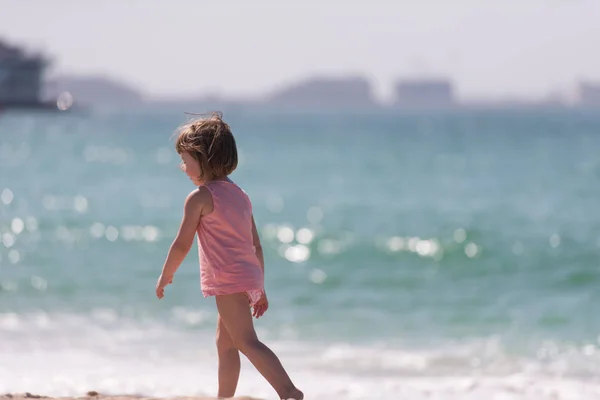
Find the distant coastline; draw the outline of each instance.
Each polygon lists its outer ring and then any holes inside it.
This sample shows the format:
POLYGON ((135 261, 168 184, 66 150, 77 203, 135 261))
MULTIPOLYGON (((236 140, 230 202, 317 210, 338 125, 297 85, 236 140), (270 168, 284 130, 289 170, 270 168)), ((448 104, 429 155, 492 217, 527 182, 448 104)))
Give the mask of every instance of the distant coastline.
POLYGON ((71 76, 67 75, 47 78, 46 71, 50 63, 50 58, 43 54, 27 52, 24 48, 0 41, 0 109, 16 108, 20 109, 75 110, 100 109, 153 109, 204 110, 214 109, 229 110, 265 110, 287 112, 319 111, 328 112, 344 111, 357 112, 447 111, 481 109, 600 109, 600 82, 579 82, 574 100, 557 95, 532 101, 518 99, 500 100, 467 100, 457 97, 455 83, 447 77, 425 79, 409 78, 399 79, 394 85, 391 103, 384 103, 375 97, 371 81, 358 74, 350 77, 330 76, 315 76, 277 88, 270 92, 248 99, 237 99, 224 96, 203 94, 182 98, 152 97, 128 83, 106 76, 71 76))
POLYGON ((370 82, 365 78, 359 76, 349 77, 310 77, 302 81, 285 86, 266 94, 248 99, 238 99, 215 95, 200 94, 196 96, 173 98, 152 97, 128 83, 119 81, 109 77, 95 76, 70 76, 66 75, 47 80, 44 84, 43 97, 47 99, 55 98, 61 93, 71 93, 75 105, 96 109, 157 109, 193 111, 214 109, 231 110, 258 110, 263 109, 288 112, 319 111, 354 111, 367 112, 390 111, 438 111, 498 109, 600 109, 600 84, 588 83, 579 83, 579 90, 582 94, 575 102, 559 98, 551 98, 529 101, 518 99, 494 100, 466 100, 457 99, 453 83, 449 79, 426 80, 403 80, 398 82, 395 88, 395 97, 389 105, 376 100, 370 82))

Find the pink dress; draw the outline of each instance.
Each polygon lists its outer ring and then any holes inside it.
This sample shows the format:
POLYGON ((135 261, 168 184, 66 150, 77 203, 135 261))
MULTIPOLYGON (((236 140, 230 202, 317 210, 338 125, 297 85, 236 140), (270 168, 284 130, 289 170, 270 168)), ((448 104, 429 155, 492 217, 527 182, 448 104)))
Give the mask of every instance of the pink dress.
POLYGON ((240 293, 245 293, 252 305, 259 299, 264 289, 264 275, 253 244, 252 223, 252 204, 247 194, 238 186, 230 180, 223 181, 219 180, 210 182, 203 185, 211 193, 213 202, 213 211, 208 215, 201 217, 197 230, 200 265, 201 287, 204 297, 240 293))

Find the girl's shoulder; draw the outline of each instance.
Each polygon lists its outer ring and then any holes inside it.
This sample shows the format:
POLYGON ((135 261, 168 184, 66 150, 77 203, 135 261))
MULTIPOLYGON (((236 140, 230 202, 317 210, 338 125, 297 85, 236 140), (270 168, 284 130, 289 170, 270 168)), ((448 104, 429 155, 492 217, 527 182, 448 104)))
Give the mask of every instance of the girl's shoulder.
POLYGON ((184 204, 184 208, 188 210, 193 210, 200 209, 201 216, 212 212, 213 206, 213 201, 212 196, 210 192, 206 187, 201 186, 196 189, 190 192, 186 198, 184 204))
POLYGON ((247 192, 239 185, 230 178, 228 177, 223 180, 213 181, 200 187, 200 188, 205 187, 213 194, 229 196, 234 195, 232 196, 240 195, 250 202, 250 198, 247 192))
POLYGON ((224 180, 220 182, 224 182, 227 184, 233 185, 233 186, 247 196, 248 195, 246 191, 239 185, 235 182, 229 177, 228 177, 224 180))

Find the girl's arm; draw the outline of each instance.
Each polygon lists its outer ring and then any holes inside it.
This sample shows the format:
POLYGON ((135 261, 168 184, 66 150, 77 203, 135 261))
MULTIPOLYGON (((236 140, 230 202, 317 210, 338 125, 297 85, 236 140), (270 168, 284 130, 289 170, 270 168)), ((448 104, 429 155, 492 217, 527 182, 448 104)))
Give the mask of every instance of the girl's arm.
POLYGON ((183 215, 179 230, 176 237, 171 245, 165 262, 162 271, 162 277, 170 280, 173 276, 185 258, 192 246, 199 222, 208 198, 206 197, 211 195, 206 188, 201 188, 190 193, 185 200, 183 215))
POLYGON ((255 222, 253 215, 252 218, 252 226, 253 240, 253 244, 255 248, 255 253, 257 257, 259 260, 263 274, 264 276, 264 258, 263 251, 260 239, 255 222))
MULTIPOLYGON (((264 258, 263 251, 260 239, 254 219, 252 216, 252 222, 253 244, 255 248, 255 253, 260 263, 261 268, 264 276, 264 258)), ((257 318, 259 318, 266 312, 269 307, 269 303, 266 294, 265 290, 263 290, 261 297, 253 306, 253 310, 252 315, 257 318)))

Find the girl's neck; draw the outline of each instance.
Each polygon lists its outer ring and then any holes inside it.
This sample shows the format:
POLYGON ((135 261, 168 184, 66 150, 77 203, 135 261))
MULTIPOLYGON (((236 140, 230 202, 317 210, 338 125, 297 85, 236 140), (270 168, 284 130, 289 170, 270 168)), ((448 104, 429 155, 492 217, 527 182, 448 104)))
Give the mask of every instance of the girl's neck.
POLYGON ((211 177, 203 182, 205 184, 206 184, 217 181, 226 181, 228 180, 228 176, 222 176, 220 177, 211 177))

